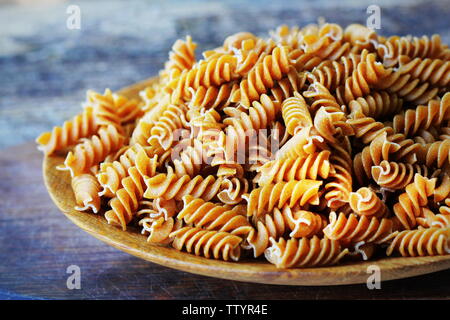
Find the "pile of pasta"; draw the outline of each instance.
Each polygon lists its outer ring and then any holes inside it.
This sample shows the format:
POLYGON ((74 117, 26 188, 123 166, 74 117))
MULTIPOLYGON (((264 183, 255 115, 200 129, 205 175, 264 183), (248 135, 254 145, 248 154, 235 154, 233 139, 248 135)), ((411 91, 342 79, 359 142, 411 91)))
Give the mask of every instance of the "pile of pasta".
POLYGON ((37 138, 39 147, 47 157, 57 152, 67 152, 64 163, 58 169, 69 171, 78 210, 104 214, 108 223, 124 230, 130 225, 140 228, 150 243, 165 245, 203 257, 233 261, 262 257, 279 268, 325 266, 348 260, 366 260, 383 255, 422 256, 450 254, 450 92, 450 50, 436 34, 431 37, 393 36, 384 38, 362 25, 352 24, 344 29, 337 24, 324 23, 297 27, 280 26, 264 38, 244 31, 226 38, 222 46, 202 53, 201 59, 196 59, 196 45, 189 36, 175 42, 157 80, 140 92, 140 98, 132 99, 107 90, 102 94, 89 90, 81 114, 37 138))

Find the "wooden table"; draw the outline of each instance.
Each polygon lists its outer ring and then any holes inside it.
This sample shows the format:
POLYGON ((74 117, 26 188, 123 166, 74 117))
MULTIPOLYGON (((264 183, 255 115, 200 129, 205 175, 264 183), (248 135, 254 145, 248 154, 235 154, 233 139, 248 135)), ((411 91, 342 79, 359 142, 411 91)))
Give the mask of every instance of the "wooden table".
POLYGON ((366 23, 366 7, 377 2, 382 10, 381 34, 412 34, 416 35, 440 33, 444 42, 450 43, 450 8, 448 0, 380 0, 312 1, 262 0, 257 2, 240 0, 222 2, 206 0, 191 2, 183 0, 164 1, 112 0, 105 7, 104 2, 78 0, 81 11, 81 30, 69 30, 65 28, 66 10, 69 3, 52 1, 40 6, 31 1, 29 5, 0 5, 0 299, 30 298, 39 299, 110 298, 121 299, 299 299, 450 298, 450 270, 410 279, 382 283, 382 290, 368 290, 364 284, 341 287, 290 287, 244 283, 220 280, 184 273, 143 261, 108 246, 86 234, 65 218, 52 203, 43 184, 41 170, 42 156, 31 142, 23 144, 78 112, 86 89, 92 88, 101 92, 106 86, 114 90, 157 74, 163 63, 174 40, 190 33, 198 44, 200 51, 220 45, 226 35, 244 30, 262 34, 282 23, 291 25, 315 22, 320 15, 329 21, 345 25, 355 22, 366 23), (66 284, 67 276, 66 270, 71 264, 81 267, 81 290, 68 290, 66 284))
POLYGON ((364 285, 354 285, 337 287, 311 287, 264 285, 222 280, 194 275, 170 269, 139 259, 110 247, 79 229, 68 220, 52 203, 43 184, 41 171, 42 155, 36 149, 35 144, 31 142, 2 150, 0 159, 0 299, 32 298, 37 299, 246 299, 360 299, 427 298, 450 299, 450 270, 414 278, 387 282, 383 282, 381 290, 370 290, 364 285), (78 265, 81 271, 81 290, 68 290, 66 283, 68 275, 66 271, 69 265, 78 265))

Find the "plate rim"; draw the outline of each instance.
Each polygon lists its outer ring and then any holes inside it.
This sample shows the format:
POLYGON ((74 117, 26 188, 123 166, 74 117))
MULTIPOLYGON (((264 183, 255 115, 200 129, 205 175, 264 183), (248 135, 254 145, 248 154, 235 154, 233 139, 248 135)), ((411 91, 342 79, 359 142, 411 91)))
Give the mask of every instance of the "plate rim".
MULTIPOLYGON (((327 267, 314 268, 280 269, 269 263, 259 262, 229 262, 204 258, 168 247, 149 243, 145 240, 145 236, 134 230, 124 231, 107 223, 106 219, 98 214, 76 211, 74 197, 70 184, 70 174, 66 171, 57 170, 56 165, 62 164, 65 159, 62 155, 55 154, 50 156, 44 156, 43 165, 43 176, 45 185, 52 200, 62 213, 77 226, 96 238, 122 251, 151 262, 178 270, 210 277, 247 282, 283 285, 323 286, 367 283, 368 277, 372 274, 367 272, 367 266, 376 265, 381 269, 381 281, 386 281, 412 277, 444 270, 450 268, 450 255, 444 256, 410 257, 392 257, 353 263, 345 263, 327 267), (50 179, 57 180, 58 184, 50 183, 50 179), (141 244, 137 245, 138 239, 142 239, 141 244)), ((119 93, 129 96, 135 96, 143 88, 158 78, 153 77, 120 90, 119 93)))

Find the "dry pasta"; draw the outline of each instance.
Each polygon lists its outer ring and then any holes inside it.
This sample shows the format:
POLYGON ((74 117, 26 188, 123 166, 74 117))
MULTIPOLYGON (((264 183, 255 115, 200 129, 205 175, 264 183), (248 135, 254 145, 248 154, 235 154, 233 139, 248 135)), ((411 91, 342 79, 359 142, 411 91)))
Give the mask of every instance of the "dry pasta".
POLYGON ((350 256, 365 260, 373 259, 380 248, 387 248, 386 255, 416 256, 449 254, 450 195, 450 49, 437 34, 430 37, 397 36, 385 37, 362 25, 352 24, 344 28, 336 24, 323 22, 302 27, 280 26, 263 38, 246 31, 228 36, 219 47, 196 54, 197 45, 190 36, 175 41, 158 78, 140 92, 137 100, 106 89, 103 94, 89 90, 81 112, 70 120, 37 138, 38 147, 49 158, 65 152, 65 162, 57 168, 69 170, 75 209, 103 215, 108 223, 123 230, 138 228, 147 242, 167 246, 203 257, 231 261, 264 259, 278 268, 316 267, 336 264, 350 256))

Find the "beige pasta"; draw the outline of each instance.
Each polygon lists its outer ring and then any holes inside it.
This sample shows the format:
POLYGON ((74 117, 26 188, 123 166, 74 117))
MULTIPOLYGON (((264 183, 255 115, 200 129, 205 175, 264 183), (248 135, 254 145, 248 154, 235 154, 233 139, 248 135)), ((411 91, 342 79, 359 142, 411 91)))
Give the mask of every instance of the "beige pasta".
POLYGON ((196 53, 197 45, 190 36, 174 41, 160 75, 138 90, 124 90, 125 95, 107 89, 101 93, 89 90, 81 113, 37 138, 38 147, 51 162, 66 158, 55 168, 70 171, 65 177, 70 181, 74 196, 72 200, 76 210, 102 214, 111 228, 141 230, 144 245, 157 244, 203 257, 228 261, 263 259, 279 268, 321 267, 336 264, 348 256, 350 261, 379 258, 380 248, 387 248, 387 255, 418 256, 449 254, 450 190, 450 49, 438 36, 381 36, 374 30, 360 24, 340 25, 322 21, 302 27, 282 25, 263 37, 244 31, 230 35, 216 48, 196 53))

